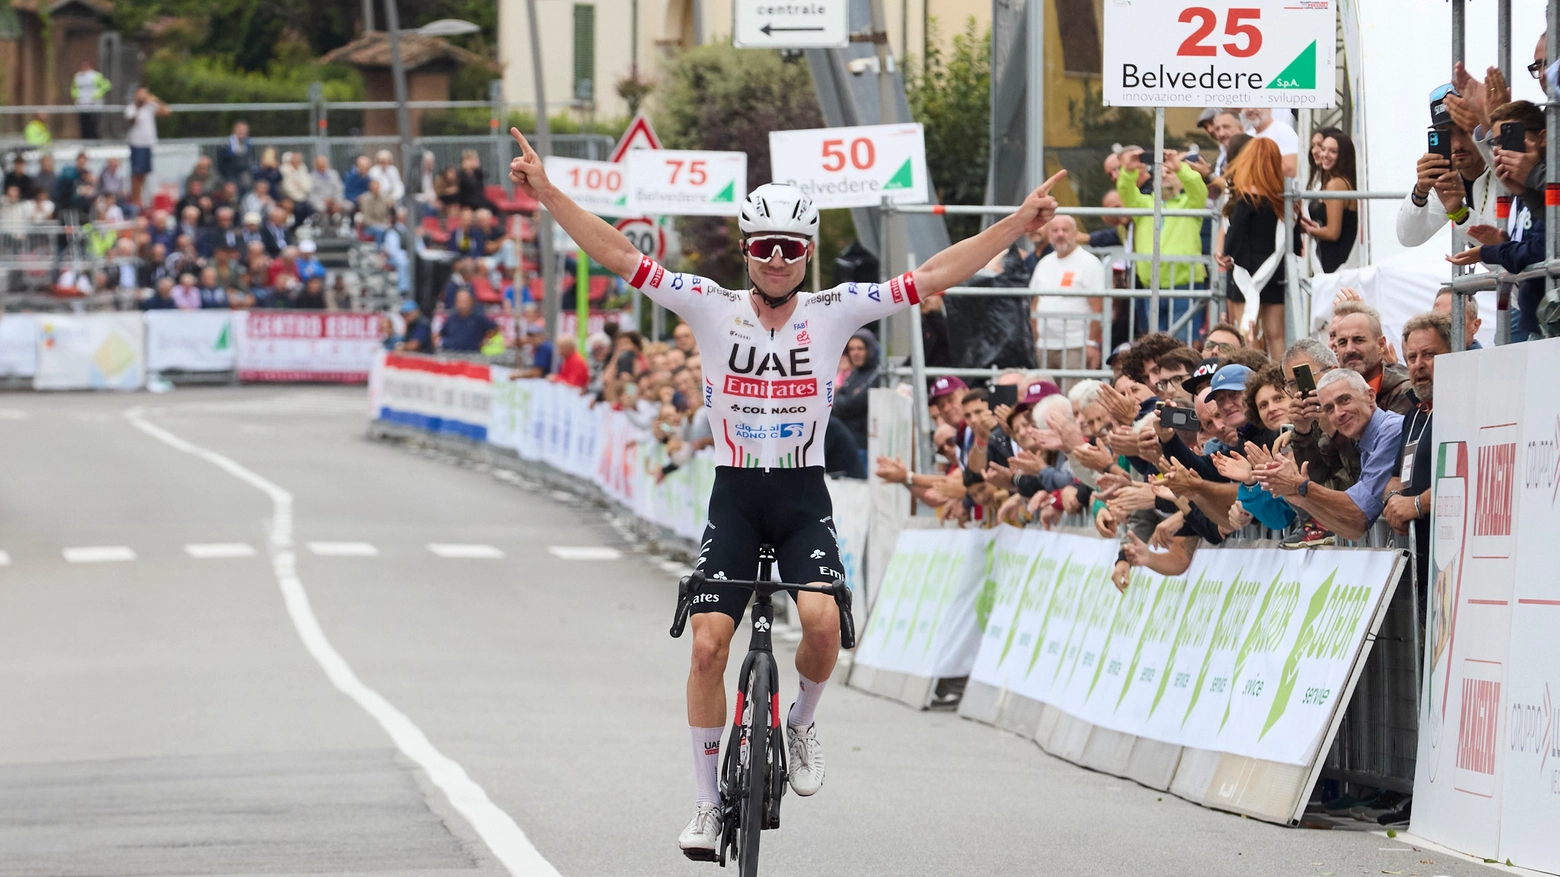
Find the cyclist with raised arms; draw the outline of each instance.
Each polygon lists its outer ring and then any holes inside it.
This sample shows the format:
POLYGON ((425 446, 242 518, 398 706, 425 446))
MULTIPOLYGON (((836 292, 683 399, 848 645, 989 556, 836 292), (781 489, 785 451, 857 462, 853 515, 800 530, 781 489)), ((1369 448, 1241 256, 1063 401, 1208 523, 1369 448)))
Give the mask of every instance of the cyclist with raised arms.
MULTIPOLYGON (((1053 217, 1057 203, 1048 193, 1064 170, 1034 190, 1016 212, 883 285, 848 283, 820 292, 801 292, 819 226, 819 213, 802 191, 787 185, 763 184, 748 195, 738 219, 751 289, 730 291, 701 276, 666 271, 606 222, 583 209, 549 182, 541 159, 516 129, 511 130, 523 153, 510 164, 510 179, 542 204, 585 253, 688 323, 704 356, 703 401, 715 439, 717 468, 697 567, 712 581, 691 606, 692 656, 686 698, 697 789, 696 813, 679 837, 679 846, 690 859, 714 859, 720 835, 718 761, 726 709, 723 678, 730 645, 750 592, 718 585, 720 579, 752 580, 757 573, 759 545, 773 545, 782 581, 828 584, 843 577, 824 472, 823 440, 834 395, 833 374, 849 338, 862 324, 891 315, 972 276, 1024 234, 1037 232, 1053 217)), ((824 760, 814 723, 814 712, 837 659, 840 641, 838 609, 827 594, 795 594, 803 636, 795 655, 801 689, 786 718, 791 788, 802 797, 816 793, 824 780, 824 760)))

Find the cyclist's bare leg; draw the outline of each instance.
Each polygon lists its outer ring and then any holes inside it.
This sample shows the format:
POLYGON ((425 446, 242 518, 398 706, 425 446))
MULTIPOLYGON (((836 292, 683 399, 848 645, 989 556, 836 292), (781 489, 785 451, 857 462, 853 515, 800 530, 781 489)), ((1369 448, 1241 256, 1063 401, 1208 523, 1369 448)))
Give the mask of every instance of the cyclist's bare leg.
POLYGON ((736 625, 729 616, 721 612, 705 612, 691 616, 690 625, 692 632, 692 655, 687 687, 687 707, 689 725, 695 727, 719 727, 726 723, 726 695, 724 685, 724 674, 736 625))
MULTIPOLYGON (((829 680, 837 660, 840 646, 839 611, 832 595, 800 591, 796 596, 798 617, 804 633, 796 653, 796 669, 804 678, 822 683, 829 680)), ((813 585, 827 587, 833 583, 818 582, 813 585)))

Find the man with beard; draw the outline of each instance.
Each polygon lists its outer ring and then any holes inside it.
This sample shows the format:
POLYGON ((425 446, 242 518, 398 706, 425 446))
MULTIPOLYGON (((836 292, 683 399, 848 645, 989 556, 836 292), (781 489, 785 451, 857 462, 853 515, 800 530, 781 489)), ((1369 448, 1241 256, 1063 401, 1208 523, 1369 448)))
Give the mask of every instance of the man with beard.
POLYGON ((1407 370, 1399 365, 1385 363, 1388 343, 1382 331, 1380 316, 1376 310, 1358 301, 1345 301, 1336 307, 1331 325, 1332 345, 1341 365, 1360 374, 1374 391, 1378 406, 1405 416, 1415 407, 1410 397, 1411 386, 1407 370))

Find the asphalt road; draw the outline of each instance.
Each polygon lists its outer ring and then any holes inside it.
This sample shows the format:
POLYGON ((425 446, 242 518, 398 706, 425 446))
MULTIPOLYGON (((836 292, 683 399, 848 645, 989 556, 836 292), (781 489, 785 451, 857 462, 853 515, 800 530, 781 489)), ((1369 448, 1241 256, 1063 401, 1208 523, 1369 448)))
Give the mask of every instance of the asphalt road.
MULTIPOLYGON (((682 696, 688 643, 667 638, 674 576, 623 541, 598 509, 366 438, 362 389, 181 389, 168 396, 5 394, 0 399, 0 875, 214 875, 307 873, 504 874, 509 860, 526 873, 578 876, 714 874, 678 854, 674 839, 691 812, 692 780, 682 696), (564 559, 554 547, 619 548, 617 559, 564 559)), ((1049 757, 1031 743, 946 713, 918 713, 834 683, 818 715, 830 773, 817 798, 785 800, 783 829, 766 836, 763 853, 768 873, 838 875, 1475 875, 1493 870, 1375 833, 1286 829, 1220 813, 1049 757)))

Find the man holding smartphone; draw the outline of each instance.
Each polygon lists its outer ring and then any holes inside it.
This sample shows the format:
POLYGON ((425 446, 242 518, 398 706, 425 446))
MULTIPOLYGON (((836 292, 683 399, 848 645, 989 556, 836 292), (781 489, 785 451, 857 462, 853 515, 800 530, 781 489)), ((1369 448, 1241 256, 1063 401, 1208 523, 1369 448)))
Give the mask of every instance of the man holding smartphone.
POLYGON ((1431 128, 1427 135, 1443 144, 1444 155, 1429 150, 1418 160, 1416 185, 1400 207, 1396 225, 1398 239, 1405 247, 1416 247, 1428 242, 1449 222, 1464 233, 1476 226, 1487 226, 1494 222, 1496 192, 1491 191, 1495 181, 1492 173, 1475 147, 1472 136, 1449 121, 1431 128))

